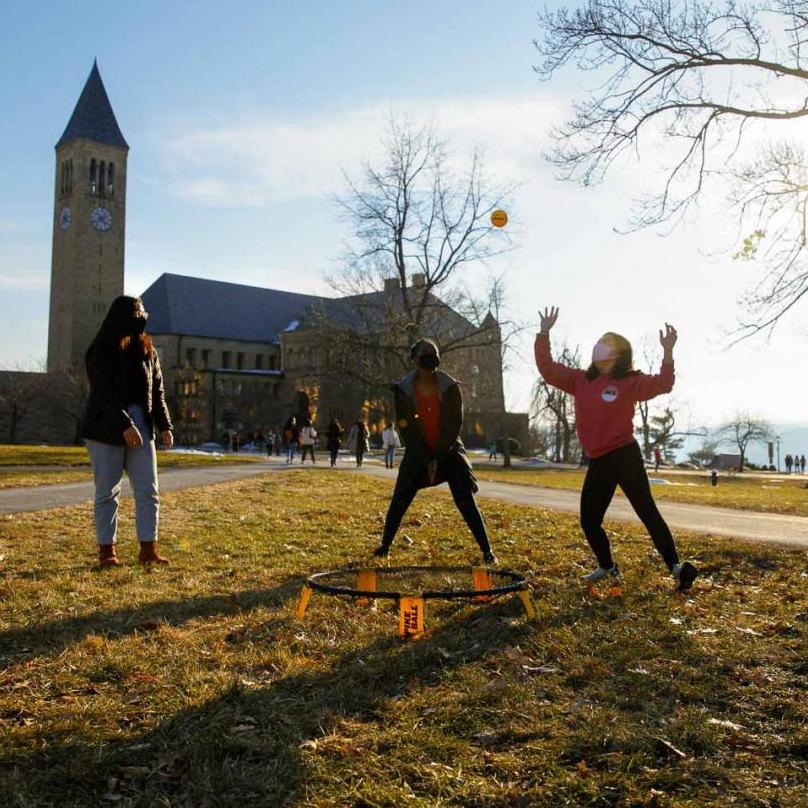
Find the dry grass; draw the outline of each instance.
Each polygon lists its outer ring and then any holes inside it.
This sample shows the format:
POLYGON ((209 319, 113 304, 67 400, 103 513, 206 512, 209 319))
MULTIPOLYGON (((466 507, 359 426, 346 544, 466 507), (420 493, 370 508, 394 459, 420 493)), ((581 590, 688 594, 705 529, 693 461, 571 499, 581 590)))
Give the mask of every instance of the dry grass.
MULTIPOLYGON (((290 616, 304 575, 364 558, 379 537, 390 482, 334 472, 296 470, 163 496, 163 548, 174 564, 148 574, 135 565, 131 502, 124 506, 120 551, 128 565, 101 573, 92 567, 91 510, 85 506, 1 518, 0 551, 5 557, 0 584, 0 805, 7 806, 284 806, 606 806, 799 805, 806 782, 806 651, 808 558, 804 553, 690 536, 681 538, 683 552, 696 557, 705 574, 690 598, 674 595, 647 538, 622 525, 614 543, 627 577, 623 598, 595 602, 581 593, 576 578, 592 564, 573 517, 489 502, 483 506, 503 564, 527 572, 535 591, 539 619, 526 621, 515 598, 482 605, 429 604, 426 641, 401 645, 396 638, 396 616, 383 605, 375 612, 316 594, 303 624, 290 616)), ((402 530, 415 542, 395 544, 393 563, 455 563, 477 561, 473 546, 446 493, 427 492, 418 497, 402 530)))
MULTIPOLYGON (((722 474, 716 487, 711 486, 709 475, 696 473, 692 474, 649 472, 649 477, 670 480, 670 485, 652 485, 654 496, 658 499, 744 510, 804 516, 808 516, 808 477, 796 476, 786 477, 780 482, 767 476, 756 477, 739 477, 722 474)), ((474 471, 479 479, 566 490, 580 490, 584 476, 584 471, 574 470, 540 469, 515 466, 510 469, 479 464, 474 471)))

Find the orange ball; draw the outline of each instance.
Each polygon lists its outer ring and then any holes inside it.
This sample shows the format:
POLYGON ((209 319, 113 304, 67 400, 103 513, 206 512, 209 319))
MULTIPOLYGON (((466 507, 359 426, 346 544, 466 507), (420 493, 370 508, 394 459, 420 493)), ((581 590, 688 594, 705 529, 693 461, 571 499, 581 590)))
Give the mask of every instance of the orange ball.
POLYGON ((508 221, 508 215, 504 210, 498 209, 492 212, 490 219, 493 226, 498 227, 504 227, 508 221))

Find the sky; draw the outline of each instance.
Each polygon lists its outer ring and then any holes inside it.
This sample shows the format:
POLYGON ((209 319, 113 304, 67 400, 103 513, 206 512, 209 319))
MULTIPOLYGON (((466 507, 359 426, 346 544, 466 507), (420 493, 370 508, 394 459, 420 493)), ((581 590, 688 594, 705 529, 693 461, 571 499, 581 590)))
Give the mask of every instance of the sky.
POLYGON ((654 154, 628 160, 596 187, 584 188, 557 180, 542 155, 552 126, 563 123, 572 102, 596 85, 593 75, 569 69, 548 83, 535 76, 538 4, 514 1, 449 0, 439 3, 417 0, 395 7, 375 1, 284 3, 261 0, 117 3, 104 8, 84 0, 38 4, 6 0, 0 12, 0 70, 4 113, 0 127, 0 315, 12 338, 0 343, 0 367, 32 366, 46 355, 55 147, 96 57, 121 129, 129 144, 125 292, 138 295, 165 271, 316 294, 329 294, 325 276, 336 271, 349 232, 333 201, 345 187, 344 173, 358 178, 362 161, 376 159, 390 114, 433 125, 451 144, 458 166, 479 146, 492 178, 519 184, 508 205, 513 250, 483 271, 504 275, 510 317, 531 324, 508 358, 506 393, 509 409, 526 411, 536 373, 531 350, 538 308, 555 303, 561 310, 555 342, 581 346, 586 357, 600 334, 612 329, 653 350, 664 321, 678 327, 677 382, 673 397, 682 424, 715 426, 738 411, 749 411, 780 425, 808 423, 808 376, 804 373, 808 304, 796 308, 767 340, 748 341, 726 351, 726 334, 739 316, 738 298, 757 276, 755 264, 735 261, 719 251, 732 229, 721 195, 708 195, 687 223, 666 237, 651 231, 623 235, 634 197, 655 188, 654 154))

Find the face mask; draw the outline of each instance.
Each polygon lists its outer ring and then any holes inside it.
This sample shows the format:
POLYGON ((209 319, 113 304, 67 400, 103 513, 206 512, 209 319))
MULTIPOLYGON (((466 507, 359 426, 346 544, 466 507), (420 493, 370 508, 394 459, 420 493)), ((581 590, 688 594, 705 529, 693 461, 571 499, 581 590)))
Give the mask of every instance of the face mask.
POLYGON ((147 322, 145 317, 137 317, 133 316, 130 321, 130 332, 135 335, 139 335, 144 333, 146 328, 147 322))
POLYGON ((433 371, 440 365, 440 360, 436 354, 429 353, 421 356, 418 360, 418 365, 422 368, 429 371, 433 371))
POLYGON ((617 358, 617 353, 613 347, 607 343, 600 341, 593 347, 592 358, 592 362, 596 364, 600 362, 606 362, 617 358))

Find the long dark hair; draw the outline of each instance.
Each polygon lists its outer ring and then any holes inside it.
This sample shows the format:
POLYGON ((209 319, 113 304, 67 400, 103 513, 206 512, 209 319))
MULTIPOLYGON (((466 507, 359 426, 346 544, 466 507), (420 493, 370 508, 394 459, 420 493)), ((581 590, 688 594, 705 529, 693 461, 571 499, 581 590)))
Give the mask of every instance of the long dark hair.
MULTIPOLYGON (((613 366, 608 375, 615 379, 623 378, 638 373, 633 367, 633 352, 631 344, 628 339, 614 332, 608 332, 601 337, 602 340, 612 344, 617 352, 617 357, 613 366)), ((597 367, 593 362, 586 371, 586 378, 591 381, 599 377, 601 374, 597 367)))
POLYGON ((143 305, 140 298, 122 295, 117 297, 112 303, 91 346, 112 351, 118 350, 122 351, 132 348, 145 355, 151 355, 154 349, 151 338, 146 333, 135 335, 131 331, 131 322, 137 304, 143 305), (133 335, 136 341, 133 343, 133 335))

